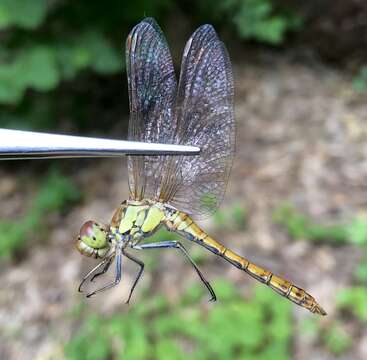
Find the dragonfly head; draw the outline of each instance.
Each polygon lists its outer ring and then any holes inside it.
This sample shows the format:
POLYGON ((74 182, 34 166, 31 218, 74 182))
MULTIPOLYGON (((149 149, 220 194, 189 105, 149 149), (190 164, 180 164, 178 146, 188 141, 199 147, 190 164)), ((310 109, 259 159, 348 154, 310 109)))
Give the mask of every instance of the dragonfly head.
POLYGON ((79 252, 86 256, 98 258, 104 258, 109 251, 111 246, 109 235, 106 227, 93 221, 88 221, 83 224, 80 230, 76 246, 79 252))

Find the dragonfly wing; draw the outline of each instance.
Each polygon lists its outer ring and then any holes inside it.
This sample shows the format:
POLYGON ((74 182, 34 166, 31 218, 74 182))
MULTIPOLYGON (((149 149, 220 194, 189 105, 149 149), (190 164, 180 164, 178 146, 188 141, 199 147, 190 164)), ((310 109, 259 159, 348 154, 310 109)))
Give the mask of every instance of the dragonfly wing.
POLYGON ((161 201, 165 201, 186 212, 196 217, 204 217, 214 212, 218 207, 224 194, 235 150, 235 126, 233 104, 233 79, 230 61, 224 45, 219 39, 212 25, 202 25, 192 36, 187 43, 184 51, 175 109, 175 123, 176 129, 175 142, 181 144, 191 144, 201 148, 201 154, 197 156, 181 156, 169 157, 162 169, 160 192, 159 196, 161 201))
MULTIPOLYGON (((172 118, 177 86, 172 59, 166 41, 162 32, 155 20, 151 18, 147 18, 133 28, 127 39, 126 46, 126 61, 130 107, 129 140, 151 142, 172 143, 175 129, 172 125, 172 118)), ((143 199, 146 193, 151 194, 157 186, 157 178, 161 167, 165 160, 163 156, 128 156, 128 165, 130 198, 137 200, 143 199)))

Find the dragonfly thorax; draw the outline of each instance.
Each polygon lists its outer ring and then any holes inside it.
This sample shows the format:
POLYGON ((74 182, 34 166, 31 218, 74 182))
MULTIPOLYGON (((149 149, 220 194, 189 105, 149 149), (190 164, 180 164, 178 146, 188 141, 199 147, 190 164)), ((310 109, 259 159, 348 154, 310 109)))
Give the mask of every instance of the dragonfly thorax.
POLYGON ((133 201, 129 200, 122 203, 115 213, 113 217, 109 228, 94 221, 88 221, 84 223, 80 230, 76 246, 79 252, 89 257, 104 258, 115 251, 117 245, 123 248, 129 245, 134 245, 144 238, 152 235, 162 224, 165 219, 168 210, 164 204, 149 200, 137 201, 133 201))
POLYGON ((116 211, 112 219, 110 231, 111 236, 130 236, 130 242, 134 245, 144 238, 152 235, 162 224, 166 216, 166 209, 164 204, 149 200, 135 201, 129 200, 122 203, 120 207, 116 211))

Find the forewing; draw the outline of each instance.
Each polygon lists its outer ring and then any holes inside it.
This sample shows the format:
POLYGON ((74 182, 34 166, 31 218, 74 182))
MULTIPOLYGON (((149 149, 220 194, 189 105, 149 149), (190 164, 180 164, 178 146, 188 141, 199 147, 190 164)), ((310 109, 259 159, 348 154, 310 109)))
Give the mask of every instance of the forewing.
MULTIPOLYGON (((151 142, 172 143, 175 131, 173 124, 174 120, 172 116, 177 86, 172 59, 163 33, 153 18, 147 18, 133 28, 127 39, 126 46, 126 61, 130 107, 129 140, 151 142)), ((162 165, 166 159, 162 156, 128 156, 128 164, 130 199, 141 200, 147 194, 155 193, 158 185, 158 178, 161 174, 162 165)))
POLYGON ((204 217, 214 212, 220 204, 224 194, 233 158, 235 147, 235 126, 233 106, 233 79, 230 61, 224 45, 218 38, 212 26, 204 25, 197 30, 188 41, 184 51, 175 110, 174 123, 176 127, 175 142, 181 144, 191 144, 201 148, 201 154, 197 156, 183 156, 169 157, 163 165, 159 195, 160 200, 168 202, 180 209, 187 212, 196 217, 204 217))

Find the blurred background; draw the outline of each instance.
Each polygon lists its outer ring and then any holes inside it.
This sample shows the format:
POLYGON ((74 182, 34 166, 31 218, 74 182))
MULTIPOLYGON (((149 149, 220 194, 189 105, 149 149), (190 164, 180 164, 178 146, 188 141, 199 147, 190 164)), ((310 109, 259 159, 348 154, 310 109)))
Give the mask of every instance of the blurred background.
MULTIPOLYGON (((137 269, 133 264, 125 263, 122 285, 88 300, 76 291, 81 278, 95 264, 95 260, 83 258, 73 246, 82 222, 92 219, 108 223, 118 204, 128 196, 126 159, 71 160, 0 162, 0 359, 138 360, 213 359, 279 360, 360 359, 367 358, 367 44, 367 3, 362 0, 277 1, 273 0, 138 0, 126 2, 111 0, 100 2, 61 0, 0 0, 0 127, 119 138, 127 137, 128 102, 124 55, 124 43, 130 29, 145 16, 155 16, 166 35, 178 70, 185 41, 200 24, 212 23, 225 43, 232 59, 235 83, 235 109, 238 128, 237 152, 224 203, 214 217, 202 224, 209 234, 255 262, 307 289, 328 312, 328 316, 320 318, 285 300, 232 266, 197 246, 187 245, 191 254, 211 282, 219 298, 217 303, 207 303, 208 297, 192 268, 174 249, 137 254, 146 262, 146 271, 130 305, 124 304, 137 269)), ((171 239, 171 234, 159 233, 155 239, 171 239)), ((90 287, 101 285, 111 274, 90 287)))

